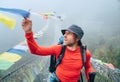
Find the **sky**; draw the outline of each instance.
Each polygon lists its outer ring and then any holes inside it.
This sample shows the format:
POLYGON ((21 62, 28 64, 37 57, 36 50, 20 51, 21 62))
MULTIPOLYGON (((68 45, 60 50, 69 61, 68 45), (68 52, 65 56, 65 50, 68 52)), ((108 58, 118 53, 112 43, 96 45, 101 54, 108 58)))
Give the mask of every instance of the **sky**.
MULTIPOLYGON (((60 28, 66 28, 71 25, 74 24, 78 25, 78 26, 82 27, 86 34, 85 36, 87 36, 87 34, 91 34, 91 35, 97 32, 98 33, 105 32, 112 33, 111 30, 111 29, 116 31, 114 32, 118 32, 119 31, 114 29, 118 29, 120 25, 120 0, 0 0, 0 7, 11 8, 15 8, 27 10, 31 9, 32 12, 47 12, 52 11, 56 12, 57 15, 61 15, 63 18, 63 20, 61 24, 62 27, 60 28)), ((15 18, 16 18, 16 22, 15 29, 13 30, 8 29, 6 26, 1 23, 0 24, 0 53, 1 53, 7 50, 25 39, 24 37, 24 33, 21 27, 21 24, 22 18, 18 16, 14 15, 9 15, 11 16, 15 18)), ((47 22, 38 17, 34 16, 31 17, 31 18, 33 22, 33 28, 34 32, 36 32, 43 27, 46 23, 47 22)), ((57 35, 58 31, 58 28, 57 31, 56 30, 55 35, 57 35)), ((58 36, 55 36, 53 37, 57 37, 58 36)), ((56 26, 56 25, 57 24, 53 25, 56 26)), ((52 26, 51 29, 53 29, 52 26)), ((49 34, 51 32, 50 30, 49 34)))

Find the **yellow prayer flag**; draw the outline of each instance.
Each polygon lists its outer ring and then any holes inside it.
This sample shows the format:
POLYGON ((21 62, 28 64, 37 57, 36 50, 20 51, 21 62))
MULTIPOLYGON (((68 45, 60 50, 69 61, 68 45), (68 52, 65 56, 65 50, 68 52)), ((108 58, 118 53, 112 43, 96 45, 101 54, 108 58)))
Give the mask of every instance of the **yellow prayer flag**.
POLYGON ((0 60, 5 60, 11 62, 15 62, 21 59, 21 56, 13 53, 5 52, 1 54, 0 55, 0 60))
POLYGON ((50 12, 41 13, 41 14, 50 15, 54 15, 56 13, 52 11, 50 12))
POLYGON ((14 29, 15 23, 15 19, 5 15, 1 13, 0 14, 0 22, 2 22, 3 23, 11 29, 14 29))

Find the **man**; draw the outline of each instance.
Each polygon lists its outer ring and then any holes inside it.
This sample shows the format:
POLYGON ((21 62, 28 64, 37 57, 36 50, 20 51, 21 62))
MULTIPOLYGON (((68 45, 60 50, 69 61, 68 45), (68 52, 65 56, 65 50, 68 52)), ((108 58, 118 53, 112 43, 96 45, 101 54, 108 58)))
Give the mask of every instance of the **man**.
MULTIPOLYGON (((62 32, 64 36, 64 45, 66 46, 66 50, 65 51, 64 56, 61 63, 57 66, 55 73, 55 75, 59 81, 57 82, 78 82, 78 81, 80 77, 80 72, 82 68, 83 64, 82 63, 82 59, 80 46, 81 44, 81 38, 82 38, 84 33, 83 32, 83 31, 79 26, 73 25, 71 26, 67 29, 62 30, 62 32)), ((53 54, 57 57, 55 58, 58 59, 58 57, 61 51, 62 47, 62 45, 55 45, 48 47, 38 46, 33 37, 32 26, 32 21, 28 19, 23 19, 22 26, 22 27, 25 32, 25 36, 27 40, 28 45, 31 52, 31 53, 42 56, 48 56, 49 54, 53 54)), ((85 66, 86 76, 88 80, 89 78, 89 77, 88 73, 93 71, 92 70, 90 63, 90 59, 91 55, 89 51, 90 50, 86 50, 86 61, 85 66)))

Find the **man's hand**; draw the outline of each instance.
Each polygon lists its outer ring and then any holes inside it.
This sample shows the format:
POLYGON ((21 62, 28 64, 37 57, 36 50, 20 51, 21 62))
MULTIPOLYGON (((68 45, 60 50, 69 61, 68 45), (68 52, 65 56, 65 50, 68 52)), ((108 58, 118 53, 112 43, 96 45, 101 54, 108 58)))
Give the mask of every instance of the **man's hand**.
POLYGON ((28 33, 32 32, 32 21, 30 19, 26 18, 24 18, 22 22, 22 27, 25 33, 28 33))

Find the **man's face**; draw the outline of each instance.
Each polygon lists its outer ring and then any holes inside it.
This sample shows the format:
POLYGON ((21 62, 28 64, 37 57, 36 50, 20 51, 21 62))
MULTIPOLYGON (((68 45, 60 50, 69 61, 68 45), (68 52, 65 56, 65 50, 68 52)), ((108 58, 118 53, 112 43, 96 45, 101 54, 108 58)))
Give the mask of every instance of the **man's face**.
POLYGON ((64 44, 68 46, 71 46, 79 42, 77 41, 79 40, 75 34, 69 31, 65 31, 64 38, 64 44))

